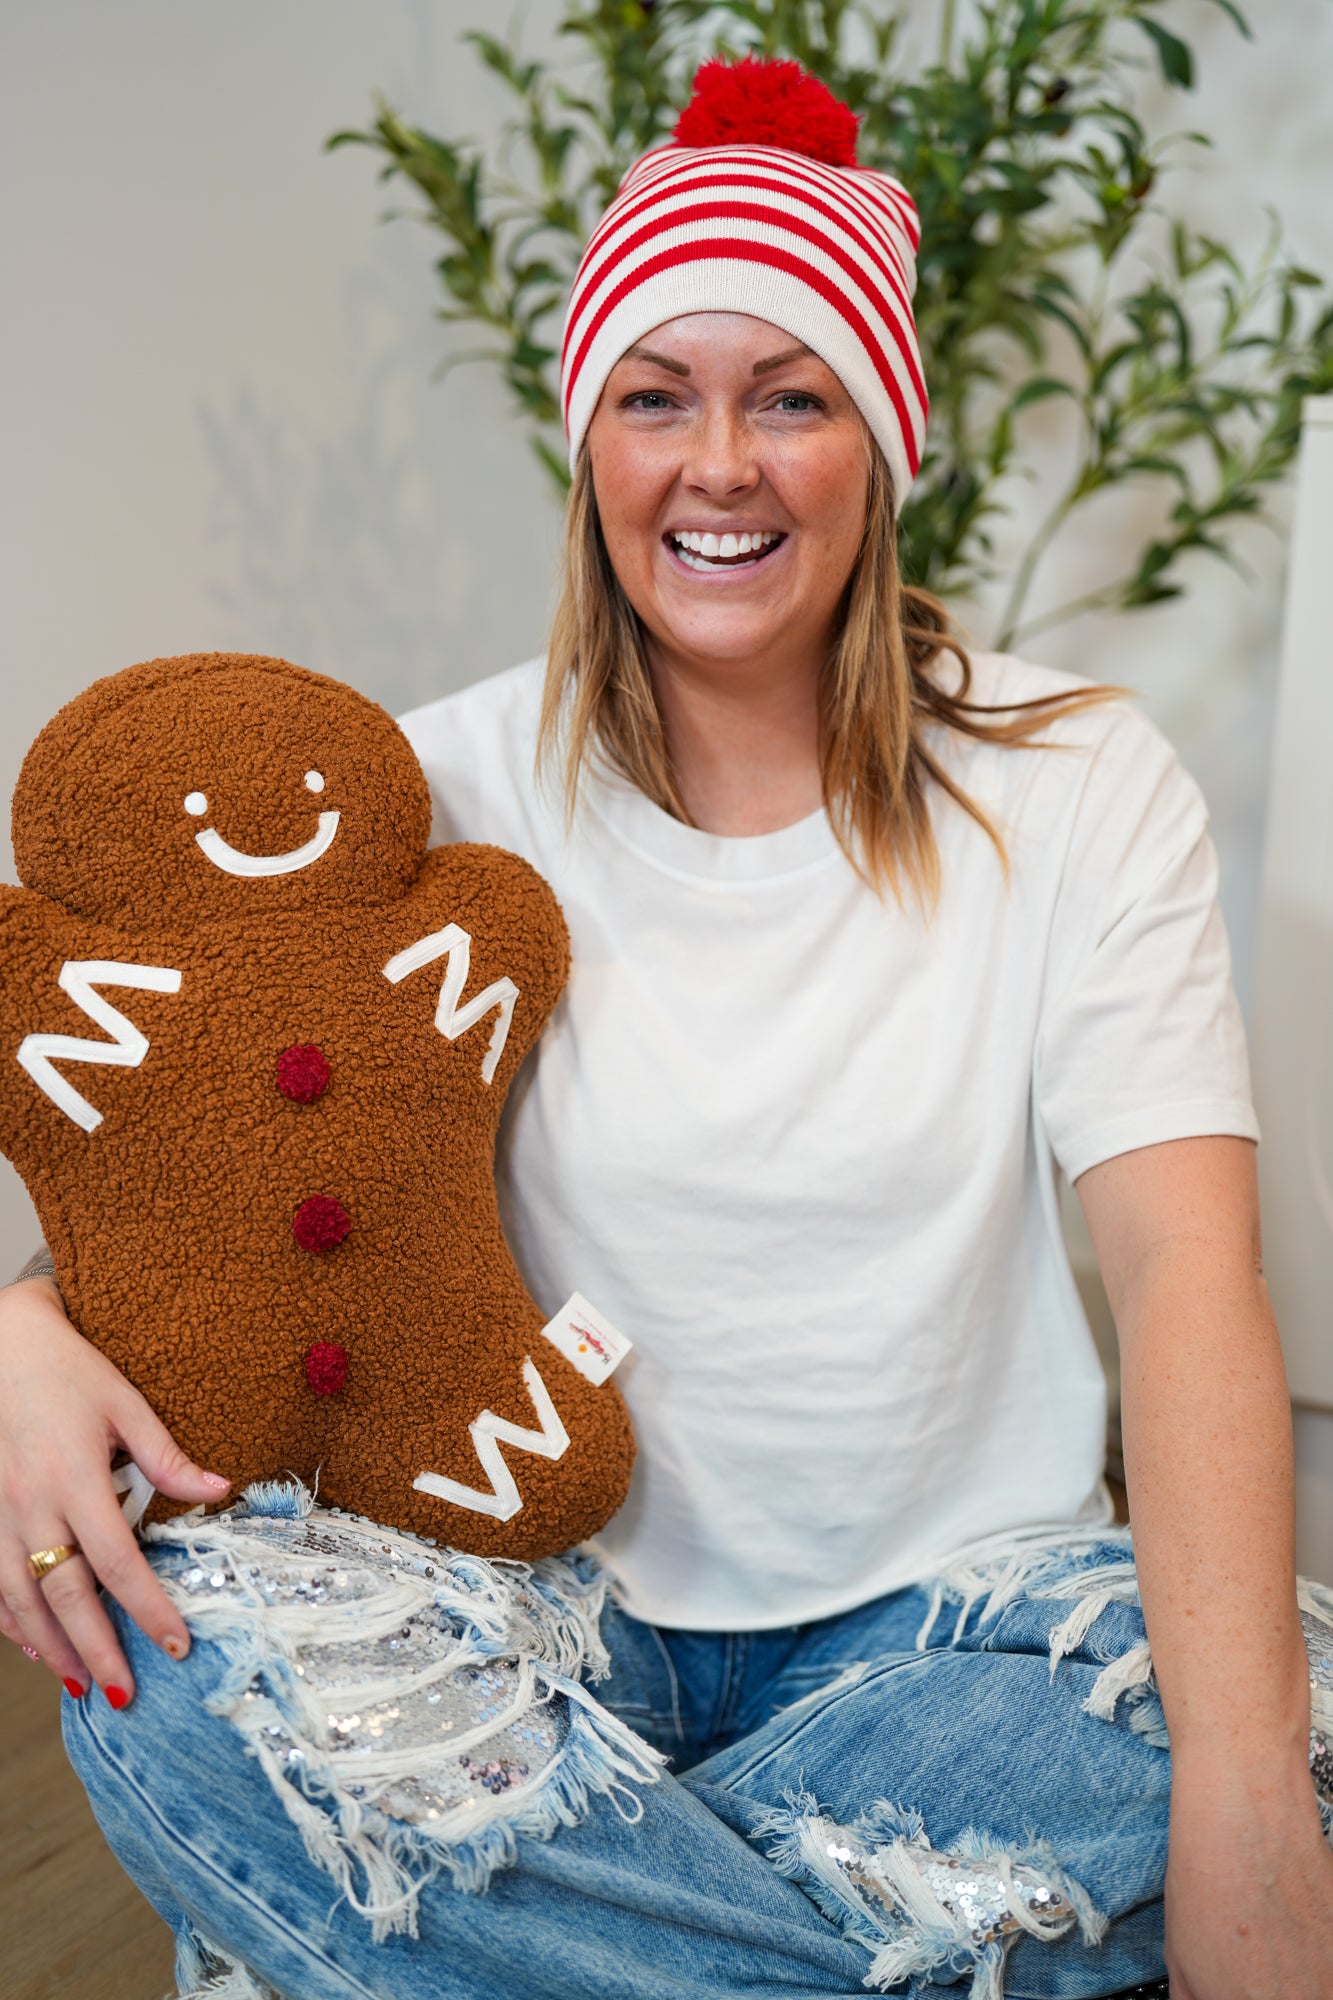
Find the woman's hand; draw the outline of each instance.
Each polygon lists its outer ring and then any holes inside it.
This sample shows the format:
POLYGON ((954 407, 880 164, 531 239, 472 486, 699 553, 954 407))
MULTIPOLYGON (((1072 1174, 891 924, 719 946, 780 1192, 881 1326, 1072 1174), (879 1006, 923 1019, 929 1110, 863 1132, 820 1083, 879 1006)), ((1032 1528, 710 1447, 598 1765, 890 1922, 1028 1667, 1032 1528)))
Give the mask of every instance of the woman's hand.
POLYGON ((1333 1991, 1333 1854, 1323 1836, 1309 1771, 1293 1752, 1284 1771, 1277 1755, 1249 1774, 1231 1769, 1220 1777, 1175 1771, 1166 1894, 1167 1954, 1172 2000, 1325 2000, 1333 1991))
POLYGON ((133 1678, 97 1592, 99 1580, 169 1657, 180 1659, 189 1651, 189 1632, 138 1547, 113 1490, 109 1461, 116 1449, 125 1449, 158 1491, 190 1503, 217 1502, 229 1482, 191 1463, 136 1390, 68 1321, 53 1282, 34 1278, 0 1291, 0 1633, 34 1650, 74 1694, 96 1681, 114 1707, 124 1707, 134 1694, 133 1678), (64 1543, 77 1545, 83 1553, 64 1561, 38 1585, 28 1570, 29 1553, 64 1543))

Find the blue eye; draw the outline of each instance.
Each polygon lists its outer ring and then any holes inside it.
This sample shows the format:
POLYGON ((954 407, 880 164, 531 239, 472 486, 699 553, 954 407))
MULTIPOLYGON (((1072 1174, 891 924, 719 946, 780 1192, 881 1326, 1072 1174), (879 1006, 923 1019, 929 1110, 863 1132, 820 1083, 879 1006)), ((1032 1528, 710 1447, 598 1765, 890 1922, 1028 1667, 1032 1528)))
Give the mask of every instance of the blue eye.
POLYGON ((819 408, 818 398, 804 392, 787 392, 778 398, 778 406, 790 414, 803 414, 810 410, 819 408))
POLYGON ((652 391, 642 391, 626 399, 626 406, 654 410, 664 409, 672 407, 671 400, 664 392, 652 391))

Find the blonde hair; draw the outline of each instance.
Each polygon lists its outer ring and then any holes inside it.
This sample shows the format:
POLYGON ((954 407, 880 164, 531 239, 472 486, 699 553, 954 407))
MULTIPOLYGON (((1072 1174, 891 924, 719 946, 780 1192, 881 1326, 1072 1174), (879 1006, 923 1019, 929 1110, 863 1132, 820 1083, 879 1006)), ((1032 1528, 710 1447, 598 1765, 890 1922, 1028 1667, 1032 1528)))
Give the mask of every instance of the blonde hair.
MULTIPOLYGON (((987 814, 953 781, 923 739, 932 722, 983 742, 1030 744, 1054 717, 1120 697, 1129 690, 1101 684, 996 707, 968 700, 972 666, 941 602, 900 579, 890 477, 880 449, 871 443, 867 513, 861 541, 846 587, 840 631, 822 675, 820 759, 824 800, 836 838, 852 866, 878 891, 888 887, 901 902, 905 881, 927 911, 938 902, 941 868, 927 801, 931 785, 939 786, 990 836, 1008 879, 1005 843, 987 814), (952 694, 938 685, 930 670, 941 654, 952 653, 961 668, 961 686, 952 694)), ((577 462, 568 504, 562 593, 553 620, 539 734, 539 768, 562 762, 567 811, 573 816, 583 770, 596 754, 670 816, 691 824, 678 785, 649 668, 642 627, 613 568, 604 541, 586 446, 577 462)))

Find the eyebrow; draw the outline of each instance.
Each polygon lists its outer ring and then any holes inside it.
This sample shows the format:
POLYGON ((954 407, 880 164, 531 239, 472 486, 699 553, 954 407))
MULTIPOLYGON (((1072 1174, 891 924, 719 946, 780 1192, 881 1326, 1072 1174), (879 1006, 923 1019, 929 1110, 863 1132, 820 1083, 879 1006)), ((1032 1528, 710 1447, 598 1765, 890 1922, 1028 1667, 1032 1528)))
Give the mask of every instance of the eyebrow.
POLYGON ((635 344, 626 349, 626 357, 634 357, 657 365, 679 376, 688 377, 691 372, 689 366, 679 361, 635 344))
MULTIPOLYGON (((626 351, 626 356, 640 359, 659 366, 680 377, 689 377, 691 372, 687 364, 634 343, 626 351)), ((800 343, 794 347, 756 362, 752 370, 753 376, 760 377, 794 360, 810 356, 813 352, 806 344, 800 343)))
POLYGON ((755 377, 765 374, 796 359, 811 356, 812 350, 802 342, 792 348, 755 363, 752 372, 755 377))

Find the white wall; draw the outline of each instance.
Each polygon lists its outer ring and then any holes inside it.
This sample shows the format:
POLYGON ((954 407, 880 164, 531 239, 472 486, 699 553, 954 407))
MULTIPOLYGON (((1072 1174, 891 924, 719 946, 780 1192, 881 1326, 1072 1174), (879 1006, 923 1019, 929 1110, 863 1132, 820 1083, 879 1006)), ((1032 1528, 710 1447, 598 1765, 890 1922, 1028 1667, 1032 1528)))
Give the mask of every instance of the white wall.
MULTIPOLYGON (((435 130, 486 136, 500 99, 457 38, 464 26, 508 21, 484 0, 236 0, 223 7, 172 0, 63 0, 0 11, 0 187, 4 188, 3 352, 0 356, 0 791, 7 795, 28 742, 47 717, 91 678, 152 654, 217 647, 275 651, 348 679, 394 708, 498 669, 540 646, 556 539, 556 517, 492 374, 474 368, 431 382, 441 349, 429 236, 417 227, 375 225, 390 196, 376 187, 369 154, 321 154, 329 130, 366 120, 374 88, 435 130)), ((1281 539, 1246 536, 1253 586, 1203 562, 1185 606, 1053 634, 1032 650, 1050 662, 1140 686, 1210 797, 1242 995, 1250 993, 1264 789, 1284 566, 1281 539)), ((1268 202, 1286 216, 1294 250, 1319 269, 1333 270, 1326 79, 1333 71, 1333 10, 1322 0, 1252 8, 1260 38, 1247 45, 1205 0, 1183 0, 1176 17, 1202 52, 1201 90, 1191 99, 1151 90, 1153 118, 1211 131, 1218 148, 1179 198, 1231 240, 1258 243, 1268 202)), ((35 1222, 12 1172, 0 1161, 0 1271, 14 1266, 35 1238, 35 1222)), ((1061 552, 1043 601, 1067 594, 1118 529, 1111 510, 1061 552)), ((550 36, 556 0, 529 0, 529 40, 550 36)), ((930 39, 939 7, 918 0, 919 40, 930 39)))

